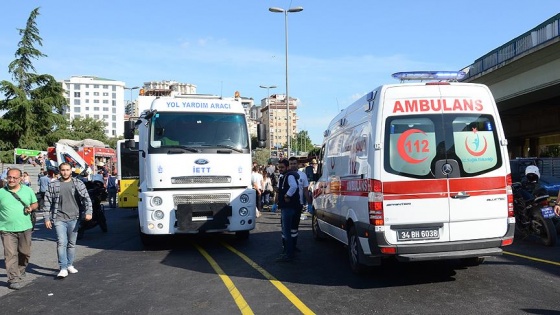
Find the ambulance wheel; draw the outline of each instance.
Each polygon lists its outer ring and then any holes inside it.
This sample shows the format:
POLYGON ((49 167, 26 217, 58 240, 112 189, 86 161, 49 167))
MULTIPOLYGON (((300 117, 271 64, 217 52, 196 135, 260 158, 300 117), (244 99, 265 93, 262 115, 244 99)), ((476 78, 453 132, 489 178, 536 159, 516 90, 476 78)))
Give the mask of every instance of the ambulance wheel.
POLYGON ((247 240, 249 237, 249 231, 237 231, 236 233, 235 231, 236 239, 241 240, 247 240))
POLYGON ((477 266, 483 263, 485 259, 486 258, 480 257, 471 257, 469 258, 464 258, 460 259, 461 264, 466 267, 472 267, 477 266))
POLYGON ((366 266, 360 262, 360 256, 361 248, 359 240, 356 229, 352 224, 348 232, 348 246, 347 246, 350 264, 351 269, 353 273, 360 274, 364 273, 366 270, 366 266))
POLYGON ((326 238, 326 234, 323 232, 322 232, 318 223, 318 219, 316 215, 314 213, 312 216, 312 228, 313 238, 316 240, 323 240, 326 238))

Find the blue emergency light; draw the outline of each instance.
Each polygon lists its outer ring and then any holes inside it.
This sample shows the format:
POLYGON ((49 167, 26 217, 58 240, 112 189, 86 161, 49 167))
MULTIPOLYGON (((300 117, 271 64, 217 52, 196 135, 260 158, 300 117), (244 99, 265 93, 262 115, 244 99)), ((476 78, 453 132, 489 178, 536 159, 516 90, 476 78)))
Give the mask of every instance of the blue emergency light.
POLYGON ((458 81, 463 79, 466 75, 466 73, 462 71, 412 71, 408 72, 399 72, 392 74, 392 78, 398 79, 402 81, 409 80, 418 80, 422 81, 427 80, 452 81, 458 81))

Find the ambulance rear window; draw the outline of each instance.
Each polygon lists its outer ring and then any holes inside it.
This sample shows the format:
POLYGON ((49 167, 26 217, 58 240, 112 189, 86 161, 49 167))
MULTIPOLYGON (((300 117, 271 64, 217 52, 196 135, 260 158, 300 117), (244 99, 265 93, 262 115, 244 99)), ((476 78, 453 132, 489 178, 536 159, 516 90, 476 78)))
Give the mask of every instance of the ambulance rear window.
POLYGON ((467 114, 437 114, 433 115, 416 115, 389 117, 386 122, 385 137, 386 148, 384 159, 384 167, 387 172, 414 178, 435 178, 435 165, 437 161, 455 160, 459 164, 461 177, 469 177, 479 175, 501 167, 502 161, 497 134, 493 117, 489 115, 467 114))

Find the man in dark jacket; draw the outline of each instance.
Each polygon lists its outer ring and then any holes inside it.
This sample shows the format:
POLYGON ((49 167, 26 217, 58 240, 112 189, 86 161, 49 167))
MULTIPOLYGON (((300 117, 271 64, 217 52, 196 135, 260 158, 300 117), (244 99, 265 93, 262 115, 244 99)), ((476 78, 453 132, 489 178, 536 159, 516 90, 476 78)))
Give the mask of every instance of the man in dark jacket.
POLYGON ((278 262, 291 262, 294 258, 294 249, 295 251, 294 239, 291 232, 295 216, 300 216, 301 212, 301 208, 300 197, 298 187, 298 181, 299 177, 297 172, 291 171, 288 168, 289 164, 288 160, 284 159, 278 163, 279 170, 282 175, 279 181, 278 192, 277 197, 278 205, 281 210, 282 232, 285 241, 284 248, 284 252, 275 260, 278 262))

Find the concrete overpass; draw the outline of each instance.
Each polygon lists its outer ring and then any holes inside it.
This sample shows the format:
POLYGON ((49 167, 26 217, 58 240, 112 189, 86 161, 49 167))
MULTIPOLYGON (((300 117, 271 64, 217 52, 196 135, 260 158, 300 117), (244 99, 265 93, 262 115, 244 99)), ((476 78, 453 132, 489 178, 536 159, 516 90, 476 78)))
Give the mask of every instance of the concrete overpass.
POLYGON ((560 145, 560 13, 559 13, 531 30, 492 51, 478 59, 471 65, 464 69, 469 74, 463 82, 472 82, 485 84, 490 88, 496 100, 508 142, 508 148, 511 157, 541 156, 548 145, 560 145))

